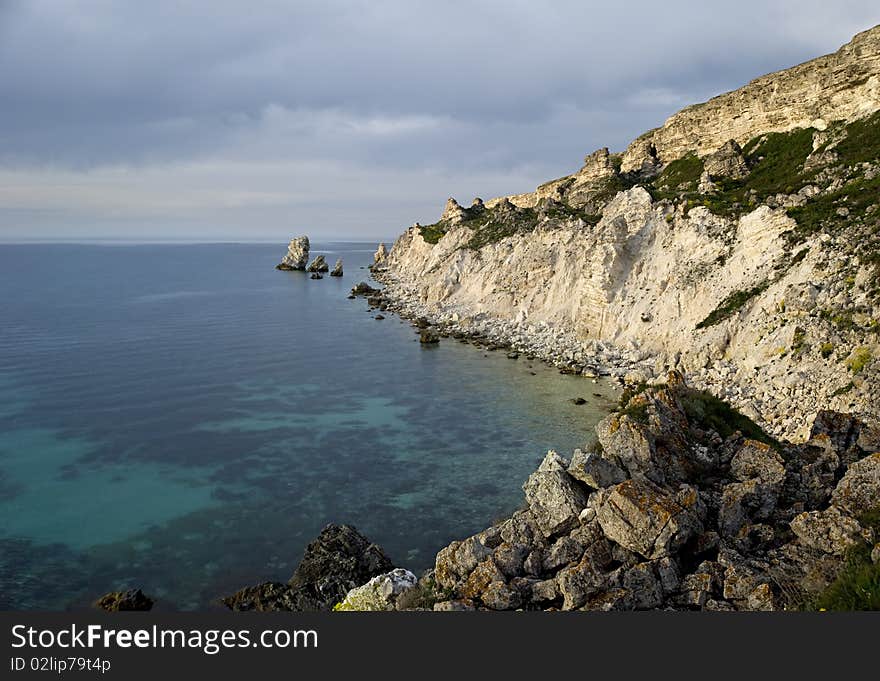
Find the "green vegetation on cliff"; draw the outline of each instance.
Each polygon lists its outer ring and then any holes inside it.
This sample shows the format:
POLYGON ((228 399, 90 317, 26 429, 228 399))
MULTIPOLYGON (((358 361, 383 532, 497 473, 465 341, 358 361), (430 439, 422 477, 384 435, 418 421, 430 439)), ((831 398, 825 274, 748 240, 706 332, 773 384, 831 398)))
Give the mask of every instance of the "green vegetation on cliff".
POLYGON ((697 324, 696 329, 702 329, 707 328, 716 324, 730 317, 740 310, 748 301, 764 292, 769 287, 766 282, 747 290, 736 291, 727 296, 707 317, 697 324))

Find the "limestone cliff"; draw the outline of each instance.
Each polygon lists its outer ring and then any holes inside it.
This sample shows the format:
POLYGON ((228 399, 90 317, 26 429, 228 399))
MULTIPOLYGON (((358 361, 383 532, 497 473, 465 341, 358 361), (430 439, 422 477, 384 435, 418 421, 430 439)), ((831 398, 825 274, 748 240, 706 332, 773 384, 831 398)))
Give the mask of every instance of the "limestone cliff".
POLYGON ((653 361, 643 367, 648 375, 672 368, 684 370, 695 385, 711 389, 778 434, 805 436, 817 411, 828 408, 878 418, 880 407, 873 398, 878 372, 880 317, 880 88, 880 29, 860 34, 835 54, 756 80, 739 90, 674 114, 664 126, 637 139, 621 157, 599 149, 576 174, 550 182, 530 194, 476 202, 467 209, 451 199, 437 224, 409 228, 373 274, 387 284, 386 297, 461 331, 487 319, 523 330, 547 325, 597 350, 609 344, 653 361))
POLYGON ((688 107, 669 118, 662 127, 647 133, 633 142, 623 156, 622 167, 623 171, 638 170, 655 159, 667 164, 693 150, 701 155, 716 150, 730 139, 743 143, 761 133, 786 131, 815 124, 821 128, 828 121, 854 118, 876 111, 880 105, 880 28, 876 27, 859 34, 833 54, 820 57, 787 70, 760 77, 742 88, 716 97, 705 103, 688 107))

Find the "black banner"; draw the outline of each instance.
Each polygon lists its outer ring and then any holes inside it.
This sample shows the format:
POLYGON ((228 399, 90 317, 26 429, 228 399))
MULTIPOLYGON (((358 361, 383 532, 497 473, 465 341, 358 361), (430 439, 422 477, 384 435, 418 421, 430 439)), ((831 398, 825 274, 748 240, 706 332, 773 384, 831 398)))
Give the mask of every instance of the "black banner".
POLYGON ((380 677, 407 678, 439 673, 446 678, 470 678, 477 673, 533 675, 555 679, 570 673, 587 674, 610 673, 621 679, 639 675, 711 675, 735 672, 761 677, 776 671, 788 677, 801 671, 811 677, 872 668, 880 620, 875 614, 587 613, 422 613, 227 614, 77 613, 0 613, 4 650, 0 678, 128 679, 187 678, 231 679, 283 674, 292 678, 304 673, 336 678, 344 674, 376 674, 380 677))

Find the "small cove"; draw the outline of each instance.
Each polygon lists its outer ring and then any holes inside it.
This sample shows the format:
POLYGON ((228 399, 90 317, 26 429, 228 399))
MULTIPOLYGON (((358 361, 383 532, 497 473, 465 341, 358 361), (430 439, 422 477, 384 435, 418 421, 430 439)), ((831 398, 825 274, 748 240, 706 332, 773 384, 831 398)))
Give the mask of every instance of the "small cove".
POLYGON ((451 540, 476 532, 522 503, 520 485, 550 447, 565 454, 586 443, 616 394, 612 386, 558 373, 550 367, 448 340, 435 347, 421 347, 411 327, 392 315, 378 322, 362 300, 347 300, 349 288, 367 277, 370 244, 313 244, 312 253, 345 260, 345 278, 313 281, 302 273, 273 270, 285 247, 268 244, 210 244, 122 246, 28 245, 0 247, 3 319, 0 345, 0 609, 58 609, 80 607, 107 590, 137 586, 158 598, 160 607, 194 610, 212 607, 217 597, 258 580, 287 580, 309 542, 327 522, 351 523, 384 547, 396 564, 418 571, 432 565, 435 552, 451 540))

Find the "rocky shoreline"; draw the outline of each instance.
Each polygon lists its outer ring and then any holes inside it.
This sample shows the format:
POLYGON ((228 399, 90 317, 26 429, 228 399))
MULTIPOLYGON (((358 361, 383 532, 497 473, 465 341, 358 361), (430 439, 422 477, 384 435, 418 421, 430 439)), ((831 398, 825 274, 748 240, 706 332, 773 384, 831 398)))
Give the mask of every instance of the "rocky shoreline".
MULTIPOLYGON (((640 347, 633 342, 628 350, 597 340, 582 340, 574 333, 543 322, 532 324, 500 319, 484 313, 475 314, 461 306, 448 309, 440 304, 429 305, 418 301, 417 291, 377 263, 372 268, 373 278, 385 288, 370 290, 369 301, 373 308, 392 312, 416 325, 430 325, 442 337, 465 341, 490 350, 504 350, 542 361, 564 373, 583 376, 587 378, 611 377, 621 386, 649 383, 663 377, 668 370, 679 367, 678 362, 640 347)), ((778 403, 772 403, 760 394, 760 386, 742 379, 734 362, 717 361, 686 375, 693 387, 708 391, 733 405, 776 437, 806 433, 821 405, 808 399, 809 395, 795 386, 793 392, 799 400, 800 409, 781 414, 776 412, 778 403), (763 418, 766 413, 773 413, 773 419, 763 418)))
POLYGON ((373 278, 385 286, 381 289, 372 289, 368 295, 368 301, 373 308, 392 312, 418 326, 431 326, 440 337, 465 341, 490 350, 504 350, 542 361, 566 374, 581 375, 588 378, 607 376, 623 379, 629 374, 629 381, 642 382, 652 379, 658 363, 651 353, 635 348, 623 350, 598 341, 582 340, 572 333, 555 327, 549 323, 524 324, 495 318, 485 314, 471 314, 418 302, 414 293, 383 268, 374 265, 372 269, 373 278))

